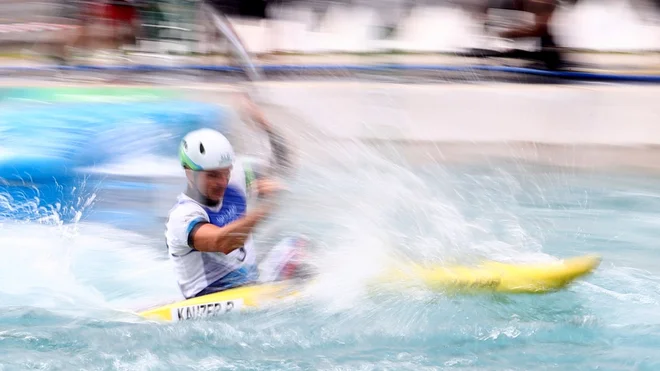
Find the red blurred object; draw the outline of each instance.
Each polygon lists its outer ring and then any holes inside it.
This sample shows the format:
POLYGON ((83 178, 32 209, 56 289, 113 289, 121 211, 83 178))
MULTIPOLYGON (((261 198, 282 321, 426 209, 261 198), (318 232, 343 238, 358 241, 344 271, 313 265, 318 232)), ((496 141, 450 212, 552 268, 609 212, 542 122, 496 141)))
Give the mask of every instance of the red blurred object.
POLYGON ((105 17, 109 20, 114 24, 123 23, 127 23, 132 24, 136 18, 137 13, 135 8, 127 3, 126 5, 110 4, 105 5, 105 17))

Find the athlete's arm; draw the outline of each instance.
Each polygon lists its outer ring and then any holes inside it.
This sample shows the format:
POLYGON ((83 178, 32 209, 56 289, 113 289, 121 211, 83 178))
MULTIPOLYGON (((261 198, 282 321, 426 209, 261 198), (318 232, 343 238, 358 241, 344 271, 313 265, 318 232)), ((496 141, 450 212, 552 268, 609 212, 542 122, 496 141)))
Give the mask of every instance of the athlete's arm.
POLYGON ((198 222, 192 229, 188 238, 191 247, 199 251, 208 252, 219 252, 227 254, 244 246, 246 241, 253 228, 270 212, 270 206, 265 205, 261 205, 252 210, 247 212, 245 216, 223 227, 219 227, 206 222, 198 222))
POLYGON ((170 212, 166 226, 166 237, 169 250, 172 255, 185 256, 193 251, 220 252, 227 254, 238 248, 242 247, 249 234, 256 224, 262 220, 270 211, 272 207, 270 204, 261 204, 249 211, 240 219, 223 227, 218 227, 211 224, 205 211, 197 205, 191 202, 180 205, 170 212))

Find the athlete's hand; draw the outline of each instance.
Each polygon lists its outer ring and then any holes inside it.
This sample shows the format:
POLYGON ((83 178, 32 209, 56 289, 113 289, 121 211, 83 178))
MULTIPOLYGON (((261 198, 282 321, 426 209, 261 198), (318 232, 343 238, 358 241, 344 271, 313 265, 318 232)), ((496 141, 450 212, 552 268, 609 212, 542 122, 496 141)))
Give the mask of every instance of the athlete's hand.
POLYGON ((260 201, 257 205, 254 211, 255 215, 260 219, 264 218, 274 212, 278 205, 277 201, 272 196, 283 189, 280 184, 280 183, 273 179, 269 178, 263 178, 255 181, 255 187, 258 193, 258 197, 260 201))
POLYGON ((269 215, 274 212, 276 208, 276 204, 275 203, 270 201, 265 201, 267 202, 262 202, 255 207, 250 213, 254 214, 258 220, 265 218, 269 215))
POLYGON ((264 178, 255 181, 255 185, 258 195, 262 198, 269 197, 284 189, 280 183, 274 179, 270 178, 264 178))

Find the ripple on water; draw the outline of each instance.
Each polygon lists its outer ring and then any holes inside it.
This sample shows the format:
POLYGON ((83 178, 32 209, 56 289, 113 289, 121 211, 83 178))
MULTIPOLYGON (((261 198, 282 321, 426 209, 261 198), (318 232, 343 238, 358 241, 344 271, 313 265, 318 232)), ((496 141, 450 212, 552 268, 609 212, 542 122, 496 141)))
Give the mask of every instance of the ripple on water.
POLYGON ((657 369, 660 364, 659 276, 656 266, 655 228, 660 218, 651 203, 660 193, 654 191, 655 180, 621 181, 609 176, 605 184, 595 177, 533 169, 426 169, 417 173, 380 163, 370 169, 364 157, 336 168, 323 170, 309 163, 287 197, 288 207, 260 231, 258 243, 267 242, 273 229, 310 232, 324 251, 318 260, 323 272, 321 283, 298 303, 285 303, 264 311, 171 325, 145 322, 124 311, 176 297, 176 288, 162 243, 162 229, 155 237, 82 222, 66 233, 59 226, 3 225, 0 246, 10 246, 0 264, 0 364, 2 369, 195 370, 222 369, 251 370, 368 370, 385 369, 408 370, 528 370, 577 369, 584 370, 657 369), (457 296, 419 290, 400 293, 366 289, 365 281, 391 254, 402 260, 422 257, 436 261, 469 261, 483 256, 505 260, 546 260, 595 251, 605 258, 598 272, 563 292, 540 296, 457 296), (354 170, 359 165, 365 170, 356 174, 354 170))

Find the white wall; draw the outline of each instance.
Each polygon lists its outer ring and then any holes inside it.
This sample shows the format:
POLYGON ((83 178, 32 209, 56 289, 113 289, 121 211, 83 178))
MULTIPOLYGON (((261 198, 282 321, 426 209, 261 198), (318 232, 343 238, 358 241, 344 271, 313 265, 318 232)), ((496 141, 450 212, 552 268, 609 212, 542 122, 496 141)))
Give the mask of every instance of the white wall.
POLYGON ((377 83, 318 82, 282 83, 264 83, 263 94, 275 104, 283 107, 329 137, 351 139, 382 139, 439 142, 491 143, 517 141, 557 144, 576 144, 639 145, 660 144, 660 106, 656 104, 660 91, 660 86, 570 86, 495 84, 479 86, 444 84, 426 85, 412 85, 377 83))
POLYGON ((322 158, 342 149, 358 145, 372 146, 398 158, 402 156, 414 162, 474 162, 484 165, 494 158, 521 160, 560 166, 611 169, 640 169, 644 171, 660 171, 660 108, 657 104, 660 86, 564 86, 497 84, 479 85, 411 85, 378 83, 312 82, 271 82, 262 84, 260 91, 271 103, 266 110, 268 117, 277 124, 287 129, 300 156, 322 158))
MULTIPOLYGON (((394 38, 384 40, 377 38, 386 17, 364 6, 331 6, 318 23, 311 10, 300 4, 296 4, 295 8, 281 7, 274 9, 275 20, 261 22, 255 29, 255 22, 233 18, 233 22, 240 35, 255 52, 283 51, 304 53, 336 51, 362 52, 393 49, 412 52, 451 52, 473 47, 502 49, 509 44, 498 38, 483 33, 482 28, 470 14, 458 8, 446 6, 421 6, 414 8, 408 13, 401 12, 397 17, 400 32, 394 38)), ((629 3, 637 0, 581 0, 578 5, 558 11, 553 19, 553 26, 562 45, 573 48, 619 51, 660 50, 660 26, 652 21, 655 15, 643 20, 629 3)), ((525 19, 531 17, 510 12, 494 11, 492 16, 525 19)), ((518 46, 527 49, 531 47, 528 41, 520 40, 518 46)))

